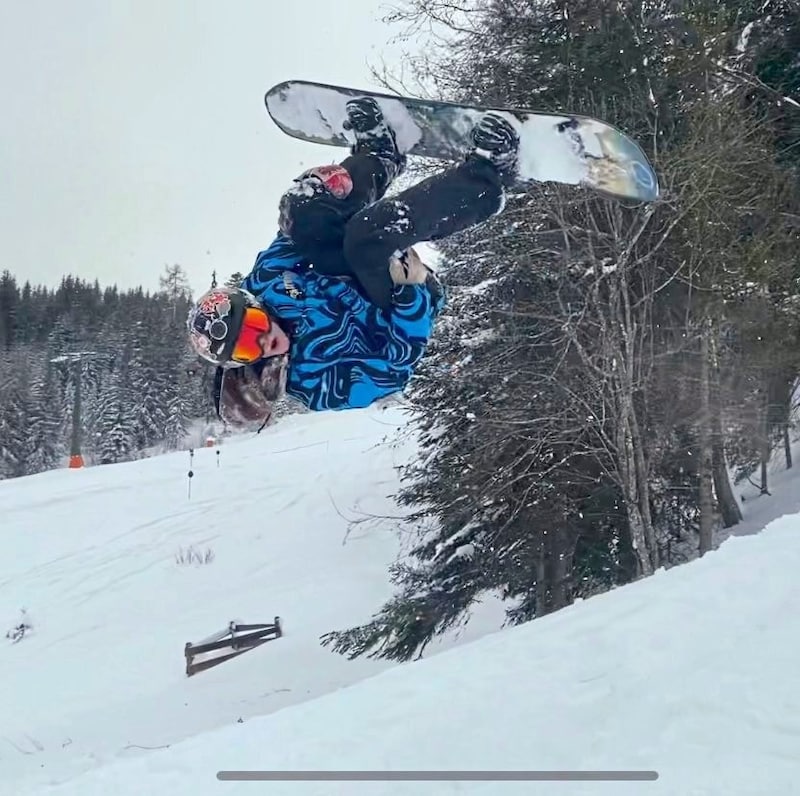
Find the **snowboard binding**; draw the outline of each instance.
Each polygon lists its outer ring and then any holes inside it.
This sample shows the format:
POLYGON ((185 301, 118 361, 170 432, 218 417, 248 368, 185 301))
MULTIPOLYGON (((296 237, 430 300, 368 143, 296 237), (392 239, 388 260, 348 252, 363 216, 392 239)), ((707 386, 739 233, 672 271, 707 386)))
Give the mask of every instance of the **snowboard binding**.
POLYGON ((470 138, 472 145, 469 155, 482 157, 488 160, 495 166, 503 181, 507 184, 513 183, 516 179, 518 171, 518 160, 520 141, 519 135, 508 120, 496 113, 487 112, 478 121, 470 132, 470 138))
POLYGON ((350 132, 356 141, 351 148, 351 154, 365 153, 374 155, 394 165, 396 177, 406 166, 406 155, 399 150, 394 130, 386 120, 382 110, 376 100, 371 97, 361 97, 350 100, 346 103, 347 118, 343 122, 344 129, 350 132))

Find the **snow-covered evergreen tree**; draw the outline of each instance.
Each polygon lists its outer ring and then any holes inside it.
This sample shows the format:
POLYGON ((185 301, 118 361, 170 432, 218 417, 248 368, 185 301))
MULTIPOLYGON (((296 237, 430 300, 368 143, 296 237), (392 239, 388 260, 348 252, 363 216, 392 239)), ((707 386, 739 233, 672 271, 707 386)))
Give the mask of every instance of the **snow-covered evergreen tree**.
MULTIPOLYGON (((784 48, 798 16, 777 14, 787 3, 746 4, 699 0, 662 4, 641 0, 520 3, 494 0, 463 4, 409 0, 396 13, 414 25, 431 21, 450 26, 447 46, 431 47, 419 78, 428 91, 449 99, 501 106, 544 107, 601 117, 632 134, 652 157, 665 189, 665 200, 646 210, 574 189, 544 184, 513 192, 501 216, 442 245, 452 300, 410 393, 419 410, 424 457, 408 468, 401 500, 412 508, 419 536, 409 561, 394 572, 399 593, 364 626, 328 635, 326 641, 342 652, 408 659, 439 632, 468 615, 469 607, 485 591, 499 592, 510 600, 509 620, 525 621, 595 592, 704 552, 722 513, 720 475, 725 481, 725 426, 751 389, 762 403, 785 406, 789 388, 785 373, 800 373, 796 342, 800 325, 785 309, 800 301, 797 225, 800 182, 779 155, 779 120, 762 110, 783 100, 753 77, 754 64, 766 65, 761 56, 731 64, 743 35, 772 12, 770 41, 781 44, 768 58, 783 82, 797 53, 784 48), (752 336, 735 305, 765 294, 781 321, 766 334, 771 356, 746 356, 740 342, 752 336), (736 365, 753 376, 743 392, 729 380, 736 365)), ((746 432, 757 447, 765 437, 763 415, 746 432)))
POLYGON ((41 472, 56 468, 64 459, 67 452, 65 442, 60 433, 63 421, 61 416, 62 406, 59 395, 58 382, 52 363, 46 360, 35 367, 28 406, 28 427, 31 449, 27 458, 26 474, 41 472))
POLYGON ((186 363, 191 359, 185 332, 185 320, 191 298, 183 269, 173 265, 162 277, 163 290, 152 295, 138 289, 125 292, 65 276, 55 290, 25 284, 21 289, 9 272, 0 282, 0 303, 9 310, 2 340, 9 345, 0 358, 0 429, 3 433, 0 456, 0 477, 14 477, 63 465, 70 446, 76 382, 76 355, 80 353, 82 452, 87 460, 107 462, 129 459, 152 447, 172 448, 181 445, 191 417, 203 417, 207 410, 207 390, 203 383, 204 373, 187 370, 186 363))

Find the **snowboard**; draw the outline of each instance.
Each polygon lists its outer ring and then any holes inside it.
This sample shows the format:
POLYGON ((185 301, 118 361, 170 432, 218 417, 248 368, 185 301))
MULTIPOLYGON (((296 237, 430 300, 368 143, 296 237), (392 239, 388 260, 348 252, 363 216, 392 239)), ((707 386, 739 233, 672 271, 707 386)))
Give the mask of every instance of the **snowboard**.
POLYGON ((376 99, 396 134, 399 147, 408 154, 448 161, 460 161, 469 146, 469 133, 476 121, 488 110, 499 112, 511 121, 520 134, 519 181, 523 183, 535 181, 588 186, 613 197, 650 202, 658 198, 659 190, 657 176, 640 146, 621 131, 592 117, 551 114, 524 108, 494 108, 412 98, 300 80, 290 80, 274 85, 265 95, 265 104, 270 117, 283 132, 296 138, 325 145, 349 147, 355 142, 343 124, 346 119, 345 103, 351 98, 369 96, 376 99))

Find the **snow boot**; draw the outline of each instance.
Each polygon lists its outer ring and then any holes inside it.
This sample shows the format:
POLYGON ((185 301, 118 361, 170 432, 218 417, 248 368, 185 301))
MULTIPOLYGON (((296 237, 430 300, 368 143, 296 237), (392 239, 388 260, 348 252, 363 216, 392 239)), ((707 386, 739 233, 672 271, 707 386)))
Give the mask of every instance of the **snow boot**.
POLYGON ((496 113, 488 112, 478 121, 470 132, 470 137, 473 145, 467 156, 477 156, 489 160, 497 169, 504 184, 511 184, 515 181, 518 171, 518 161, 520 140, 517 132, 508 120, 496 113))
POLYGON ((406 156, 399 149, 394 131, 385 118, 382 110, 373 97, 362 97, 350 100, 346 104, 347 119, 344 124, 345 128, 352 132, 355 142, 351 149, 352 154, 372 154, 380 158, 391 171, 391 179, 402 173, 406 164, 406 156))

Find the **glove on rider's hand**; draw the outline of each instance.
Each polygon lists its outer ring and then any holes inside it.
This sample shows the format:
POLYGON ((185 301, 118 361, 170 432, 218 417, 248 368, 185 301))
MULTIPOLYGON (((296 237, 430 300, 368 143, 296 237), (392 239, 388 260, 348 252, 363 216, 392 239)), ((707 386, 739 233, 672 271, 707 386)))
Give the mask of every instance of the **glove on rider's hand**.
POLYGON ((431 272, 429 268, 423 263, 416 252, 413 248, 409 248, 402 253, 400 257, 392 256, 389 265, 389 272, 394 285, 424 284, 431 272))

